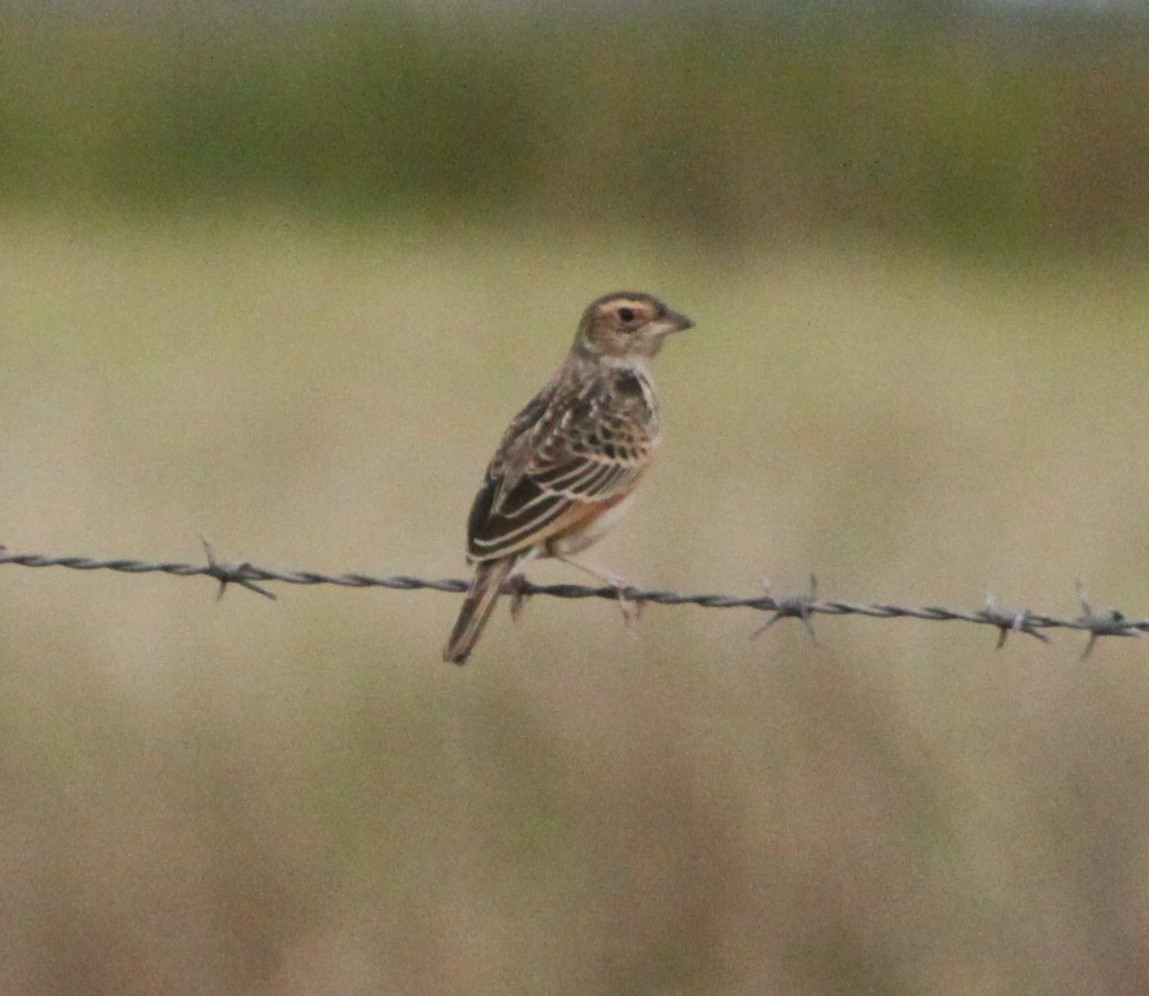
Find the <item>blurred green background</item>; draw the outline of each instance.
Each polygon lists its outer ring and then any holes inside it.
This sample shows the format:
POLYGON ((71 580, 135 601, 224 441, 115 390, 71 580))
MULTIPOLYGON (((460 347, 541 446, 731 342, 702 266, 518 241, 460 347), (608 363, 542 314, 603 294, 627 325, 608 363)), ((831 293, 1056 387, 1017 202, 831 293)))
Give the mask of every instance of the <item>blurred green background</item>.
MULTIPOLYGON (((1144 7, 924 3, 603 6, 8 6, 0 19, 0 541, 13 550, 197 561, 204 533, 222 557, 278 568, 462 576, 465 512, 505 423, 558 365, 588 300, 624 286, 654 291, 698 322, 658 360, 667 439, 633 514, 592 556, 642 586, 754 594, 763 577, 794 591, 815 571, 827 598, 975 608, 985 599, 1073 617, 1078 577, 1096 604, 1145 615, 1149 273, 1149 24, 1144 7)), ((794 623, 749 640, 763 620, 746 612, 650 606, 633 633, 610 603, 533 599, 518 626, 500 609, 467 669, 438 661, 459 598, 431 593, 282 588, 275 604, 236 589, 217 605, 207 581, 5 567, 0 582, 0 993, 454 994, 1143 993, 1149 981, 1149 672, 1143 640, 1103 640, 1086 662, 1074 633, 1042 643, 955 623, 819 619, 817 645, 794 623)), ((559 565, 537 564, 535 579, 583 581, 559 565)))
POLYGON ((8 203, 186 211, 272 205, 348 219, 540 221, 636 228, 651 239, 680 232, 726 246, 751 240, 778 243, 819 233, 984 250, 1149 248, 1149 56, 1143 7, 1105 9, 921 1, 892 3, 688 3, 667 7, 447 3, 397 6, 147 5, 80 16, 72 9, 0 14, 0 193, 8 203))

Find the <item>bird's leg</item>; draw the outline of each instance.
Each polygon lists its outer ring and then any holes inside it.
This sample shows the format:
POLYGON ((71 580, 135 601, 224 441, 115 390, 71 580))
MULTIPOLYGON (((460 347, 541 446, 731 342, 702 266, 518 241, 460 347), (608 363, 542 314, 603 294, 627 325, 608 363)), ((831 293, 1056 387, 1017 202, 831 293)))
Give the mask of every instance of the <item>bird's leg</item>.
POLYGON ((632 627, 639 621, 645 603, 641 600, 633 600, 627 597, 627 591, 636 588, 631 583, 617 575, 569 556, 555 553, 556 558, 579 569, 616 590, 620 608, 627 626, 632 627))
POLYGON ((531 550, 519 557, 505 583, 505 587, 511 597, 510 608, 512 619, 515 623, 519 622, 526 605, 529 595, 526 590, 527 579, 525 573, 526 565, 537 556, 537 551, 531 550))
POLYGON ((512 619, 515 623, 519 622, 529 597, 525 589, 526 581, 525 571, 517 567, 507 580, 506 584, 510 591, 510 611, 512 619))

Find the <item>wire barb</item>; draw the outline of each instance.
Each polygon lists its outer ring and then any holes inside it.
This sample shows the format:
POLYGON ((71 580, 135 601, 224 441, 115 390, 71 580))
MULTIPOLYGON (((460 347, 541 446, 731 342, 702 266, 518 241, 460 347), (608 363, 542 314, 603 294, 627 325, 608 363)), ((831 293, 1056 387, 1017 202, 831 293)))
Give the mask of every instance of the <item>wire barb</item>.
POLYGON ((1089 604, 1083 584, 1079 579, 1075 579, 1075 585, 1082 613, 1077 622, 1091 633, 1080 659, 1084 660, 1089 657, 1099 636, 1107 636, 1130 637, 1139 635, 1139 630, 1136 625, 1127 621, 1123 613, 1114 608, 1098 612, 1094 611, 1089 604))
MULTIPOLYGON (((1081 615, 1071 620, 1037 613, 1029 609, 998 609, 989 595, 983 608, 970 612, 935 606, 911 607, 882 603, 862 604, 839 601, 819 601, 817 579, 811 574, 806 593, 772 597, 768 580, 762 582, 765 594, 747 597, 719 594, 685 594, 677 592, 628 588, 623 592, 629 601, 675 606, 688 604, 706 608, 746 608, 771 613, 770 618, 751 635, 755 638, 782 618, 799 618, 814 639, 813 615, 856 615, 878 619, 910 618, 927 621, 959 621, 998 628, 997 648, 1003 647, 1009 635, 1017 631, 1049 643, 1045 630, 1059 628, 1089 632, 1089 638, 1081 657, 1088 657, 1100 637, 1133 637, 1149 630, 1149 619, 1132 619, 1115 608, 1094 612, 1079 580, 1076 586, 1081 615)), ((154 562, 130 559, 99 560, 81 556, 53 556, 31 553, 11 553, 0 543, 0 564, 37 568, 60 567, 83 571, 108 570, 130 574, 163 573, 179 577, 206 576, 218 581, 217 601, 231 584, 237 584, 274 601, 277 595, 263 587, 263 583, 272 582, 300 585, 333 585, 349 588, 381 587, 397 590, 429 590, 460 595, 469 589, 469 581, 458 579, 431 580, 407 575, 381 577, 355 573, 328 575, 313 571, 273 571, 245 561, 236 564, 218 562, 210 543, 201 537, 208 562, 206 566, 177 562, 154 562)), ((514 580, 513 603, 535 594, 568 599, 600 598, 618 601, 619 589, 610 586, 592 587, 573 584, 536 584, 523 578, 514 580)))
POLYGON ((773 613, 768 620, 751 634, 750 638, 755 639, 780 620, 786 618, 799 618, 805 627, 813 643, 818 644, 811 616, 812 612, 817 610, 817 579, 811 572, 807 592, 778 598, 770 596, 772 585, 771 581, 765 578, 760 581, 769 601, 773 603, 773 613))
POLYGON ((986 599, 985 608, 978 613, 986 622, 999 628, 999 634, 995 647, 996 651, 1002 649, 1010 633, 1017 632, 1028 634, 1045 643, 1049 643, 1049 638, 1032 624, 1033 615, 1028 608, 1017 610, 1003 610, 996 608, 993 593, 988 593, 986 599))
POLYGON ((229 584, 238 584, 271 600, 277 600, 277 595, 256 584, 249 573, 254 570, 250 563, 244 562, 236 565, 223 563, 216 561, 211 543, 201 535, 200 539, 208 561, 207 575, 218 579, 219 585, 216 597, 217 602, 222 600, 229 584))

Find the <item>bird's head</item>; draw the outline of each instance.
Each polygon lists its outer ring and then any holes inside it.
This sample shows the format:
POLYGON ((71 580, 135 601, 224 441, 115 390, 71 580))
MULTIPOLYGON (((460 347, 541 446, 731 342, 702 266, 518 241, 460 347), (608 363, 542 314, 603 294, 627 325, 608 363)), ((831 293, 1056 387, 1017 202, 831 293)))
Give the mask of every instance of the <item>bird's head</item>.
POLYGON ((641 357, 652 357, 657 354, 666 335, 692 328, 694 323, 687 317, 674 311, 649 294, 637 292, 616 292, 602 297, 591 303, 582 315, 575 347, 593 356, 622 358, 641 357))

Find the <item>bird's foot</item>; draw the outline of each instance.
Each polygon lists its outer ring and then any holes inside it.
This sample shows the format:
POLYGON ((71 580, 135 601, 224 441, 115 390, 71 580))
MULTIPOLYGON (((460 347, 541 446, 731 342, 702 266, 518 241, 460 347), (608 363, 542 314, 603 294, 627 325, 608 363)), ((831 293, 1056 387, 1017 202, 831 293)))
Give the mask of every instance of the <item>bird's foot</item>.
POLYGON ((510 611, 513 622, 518 623, 521 619, 530 595, 526 590, 526 579, 525 574, 516 571, 507 579, 506 583, 510 596, 510 611))

